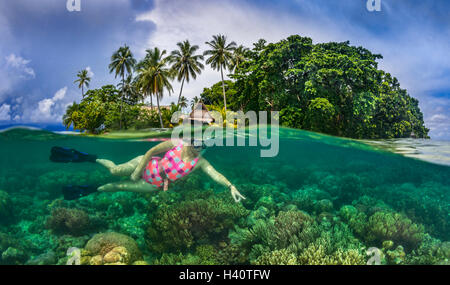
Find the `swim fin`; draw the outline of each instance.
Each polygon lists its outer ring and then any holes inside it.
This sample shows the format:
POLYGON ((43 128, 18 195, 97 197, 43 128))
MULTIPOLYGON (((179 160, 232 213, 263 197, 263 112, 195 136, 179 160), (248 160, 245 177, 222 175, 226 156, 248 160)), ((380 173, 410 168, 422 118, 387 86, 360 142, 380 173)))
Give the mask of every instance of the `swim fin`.
POLYGON ((73 200, 81 198, 93 193, 97 192, 97 188, 96 186, 88 185, 66 185, 68 186, 64 186, 62 191, 64 196, 65 201, 66 200, 73 200))
POLYGON ((50 160, 54 162, 64 163, 75 162, 96 162, 97 156, 95 155, 91 155, 86 153, 80 152, 74 149, 71 149, 62 147, 54 146, 56 147, 52 147, 51 152, 50 160))

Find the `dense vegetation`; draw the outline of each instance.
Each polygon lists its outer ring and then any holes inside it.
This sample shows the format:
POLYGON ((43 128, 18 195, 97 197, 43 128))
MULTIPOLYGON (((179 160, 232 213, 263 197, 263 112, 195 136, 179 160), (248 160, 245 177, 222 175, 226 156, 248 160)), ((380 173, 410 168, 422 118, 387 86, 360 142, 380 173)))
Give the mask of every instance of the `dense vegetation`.
POLYGON ((409 96, 406 90, 402 89, 396 78, 378 68, 377 60, 382 58, 382 55, 373 54, 365 48, 349 46, 349 42, 337 43, 313 44, 311 38, 292 36, 277 43, 265 45, 262 41, 247 53, 249 59, 241 65, 233 77, 237 80, 235 86, 240 106, 243 110, 279 110, 281 114, 281 121, 283 125, 337 135, 358 138, 389 138, 408 137, 413 133, 419 137, 427 137, 428 130, 424 127, 423 116, 419 109, 417 100, 409 96))
MULTIPOLYGON (((353 138, 377 138, 428 137, 428 129, 424 126, 423 117, 418 105, 418 101, 401 88, 397 79, 390 74, 378 68, 378 60, 383 58, 362 47, 350 46, 349 42, 312 44, 312 39, 295 35, 276 43, 267 44, 265 40, 259 40, 251 50, 228 41, 224 35, 216 35, 207 45, 210 49, 205 51, 203 55, 195 55, 199 47, 186 41, 178 43, 179 49, 166 56, 166 51, 156 48, 148 50, 145 58, 137 63, 126 45, 113 54, 110 70, 122 78, 118 91, 107 85, 101 89, 88 91, 82 102, 69 107, 63 123, 69 127, 73 122, 75 129, 97 131, 101 125, 107 129, 136 127, 170 126, 169 120, 172 113, 182 107, 187 107, 187 100, 182 95, 184 82, 196 78, 204 67, 201 62, 206 56, 206 63, 221 73, 221 81, 204 90, 200 96, 193 99, 192 104, 200 99, 212 109, 224 112, 228 110, 280 111, 280 121, 283 126, 298 128, 353 138), (175 78, 182 83, 178 98, 178 104, 173 103, 172 108, 161 110, 159 104, 165 89, 169 94, 173 91, 171 83, 175 78), (153 97, 156 97, 158 116, 153 111, 143 110, 138 101, 148 97, 153 107, 153 97), (92 97, 99 97, 102 104, 108 103, 106 107, 98 108, 101 104, 92 97), (228 71, 231 80, 224 80, 223 71, 228 71), (99 93, 109 93, 105 98, 99 93), (133 78, 132 70, 138 74, 133 78)), ((83 86, 88 87, 89 79, 86 72, 81 71, 77 80, 84 96, 83 86)))
MULTIPOLYGON (((122 103, 119 90, 114 85, 106 85, 99 89, 89 90, 79 104, 75 102, 67 108, 66 113, 63 118, 64 125, 68 127, 72 126, 76 130, 86 130, 92 133, 99 133, 106 130, 125 128, 126 129, 130 128, 137 129, 152 127, 159 127, 159 117, 157 111, 143 108, 144 104, 137 103, 137 98, 129 97, 124 97, 122 103)), ((178 108, 172 104, 170 109, 162 109, 162 118, 164 123, 169 127, 172 114, 178 108)))

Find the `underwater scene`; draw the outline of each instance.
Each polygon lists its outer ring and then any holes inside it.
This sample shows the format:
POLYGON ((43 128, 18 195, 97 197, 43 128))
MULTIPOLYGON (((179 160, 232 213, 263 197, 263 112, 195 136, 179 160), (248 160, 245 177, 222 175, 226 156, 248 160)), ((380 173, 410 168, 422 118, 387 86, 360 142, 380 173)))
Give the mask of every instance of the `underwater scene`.
POLYGON ((241 264, 264 265, 357 265, 374 264, 395 265, 418 264, 448 264, 450 256, 450 167, 400 155, 356 140, 345 139, 299 130, 280 128, 279 155, 269 158, 260 158, 260 147, 208 147, 203 155, 217 170, 231 181, 246 199, 236 204, 227 188, 216 183, 201 171, 197 171, 171 184, 168 191, 158 190, 152 193, 108 192, 93 193, 75 200, 64 200, 61 188, 68 185, 88 185, 96 187, 126 178, 112 176, 107 169, 96 163, 55 163, 48 160, 52 146, 73 148, 120 164, 145 153, 160 142, 136 138, 111 139, 53 133, 46 131, 17 128, 0 132, 0 264, 63 265, 70 263, 74 250, 78 250, 80 265, 114 264, 185 265, 230 265, 241 264))

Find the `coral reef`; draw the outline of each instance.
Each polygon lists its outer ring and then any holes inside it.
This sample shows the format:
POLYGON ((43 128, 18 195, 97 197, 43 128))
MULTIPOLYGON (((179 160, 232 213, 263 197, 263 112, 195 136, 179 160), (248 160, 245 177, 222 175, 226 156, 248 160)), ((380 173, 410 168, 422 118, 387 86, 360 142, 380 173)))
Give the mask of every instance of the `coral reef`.
POLYGON ((26 262, 27 265, 52 265, 57 263, 57 257, 54 251, 50 251, 46 253, 44 253, 26 262))
POLYGON ((87 243, 82 254, 82 264, 98 265, 117 264, 131 264, 142 259, 142 255, 136 242, 128 236, 114 232, 95 234, 87 243))
POLYGON ((0 224, 2 223, 6 223, 11 220, 13 212, 12 206, 12 202, 8 193, 4 191, 0 190, 0 224))
POLYGON ((68 234, 78 236, 85 234, 89 230, 91 226, 90 219, 87 213, 81 210, 75 209, 61 208, 57 208, 52 210, 51 216, 47 220, 46 227, 50 229, 57 234, 68 234))
POLYGON ((187 249, 191 247, 195 244, 200 244, 212 240, 219 240, 227 235, 229 229, 233 228, 236 223, 241 219, 247 216, 248 212, 241 204, 236 204, 229 198, 211 197, 207 199, 198 199, 190 201, 185 201, 178 204, 170 205, 161 205, 151 219, 147 231, 149 239, 149 245, 153 251, 162 253, 173 250, 187 249))
POLYGON ((16 248, 10 247, 8 247, 1 255, 1 257, 2 263, 7 264, 16 264, 14 265, 23 264, 27 259, 27 257, 25 253, 21 250, 16 248))
POLYGON ((262 255, 258 257, 254 263, 256 265, 297 265, 299 264, 297 258, 297 256, 288 250, 286 249, 282 249, 280 250, 276 250, 267 252, 262 255))
POLYGON ((408 218, 401 214, 384 211, 379 211, 369 217, 367 227, 366 239, 369 241, 374 241, 381 242, 388 240, 394 241, 397 245, 402 245, 410 249, 416 248, 424 238, 424 231, 423 226, 415 224, 408 218))
MULTIPOLYGON (((318 264, 375 264, 397 265, 420 264, 450 264, 450 185, 450 172, 449 168, 375 151, 354 141, 344 141, 311 133, 299 133, 294 131, 292 140, 281 138, 280 155, 270 159, 260 159, 257 148, 213 149, 205 155, 212 165, 229 179, 246 198, 242 203, 235 203, 227 190, 199 172, 195 172, 171 185, 169 190, 145 194, 124 192, 112 193, 97 193, 72 201, 63 200, 60 187, 69 184, 97 185, 116 181, 120 178, 110 176, 109 172, 95 164, 68 164, 62 167, 41 158, 57 142, 41 140, 37 142, 29 140, 7 167, 0 168, 0 222, 0 264, 66 264, 68 260, 67 251, 71 248, 81 249, 81 264, 196 264, 200 265, 257 264, 265 265, 278 264, 295 265, 318 264), (374 260, 374 252, 381 258, 374 260)), ((131 141, 99 142, 88 138, 67 138, 67 145, 83 144, 100 155, 119 163, 148 150, 146 143, 131 141)))

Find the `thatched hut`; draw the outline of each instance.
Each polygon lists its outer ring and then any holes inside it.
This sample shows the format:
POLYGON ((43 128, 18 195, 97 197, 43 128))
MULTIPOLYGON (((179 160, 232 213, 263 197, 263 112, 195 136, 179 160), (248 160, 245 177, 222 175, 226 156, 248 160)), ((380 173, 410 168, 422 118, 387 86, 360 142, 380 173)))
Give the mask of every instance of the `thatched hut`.
POLYGON ((190 113, 189 118, 192 121, 200 121, 206 124, 210 124, 210 123, 214 122, 214 118, 211 115, 209 111, 202 101, 199 101, 193 108, 192 112, 190 113))

